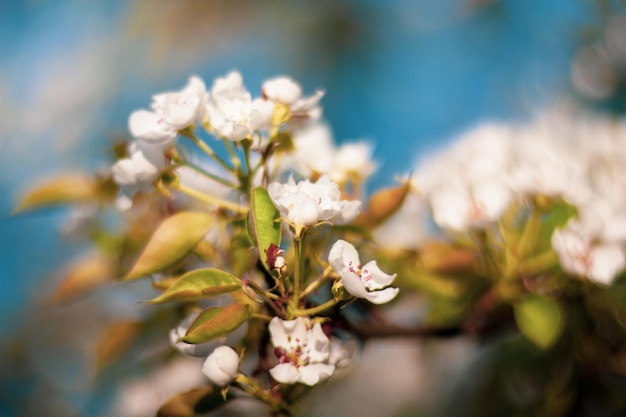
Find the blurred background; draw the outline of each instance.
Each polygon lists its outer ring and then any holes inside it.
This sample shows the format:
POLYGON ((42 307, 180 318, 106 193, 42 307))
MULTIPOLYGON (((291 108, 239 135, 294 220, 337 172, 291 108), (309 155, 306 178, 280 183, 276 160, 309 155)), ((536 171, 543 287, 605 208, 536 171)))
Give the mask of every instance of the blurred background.
MULTIPOLYGON (((102 322, 115 315, 132 315, 137 306, 132 299, 115 298, 115 305, 98 308, 103 301, 94 297, 66 308, 40 309, 40 302, 55 286, 59 266, 86 250, 60 233, 67 224, 68 210, 54 209, 12 216, 11 211, 28 185, 59 172, 100 170, 109 166, 111 144, 127 136, 127 116, 134 110, 148 107, 153 93, 179 89, 193 73, 207 82, 237 68, 254 97, 264 79, 287 74, 300 82, 308 94, 321 87, 328 92, 321 103, 337 142, 365 138, 375 143, 375 157, 380 167, 370 184, 370 190, 393 184, 394 176, 408 173, 417 162, 455 138, 458 133, 485 120, 521 120, 564 101, 620 115, 625 110, 626 50, 626 2, 603 0, 316 0, 104 1, 100 2, 24 0, 0 2, 0 272, 0 415, 106 415, 117 391, 109 385, 91 386, 90 348, 102 322), (94 305, 92 312, 84 315, 85 306, 94 305)), ((445 376, 459 373, 453 360, 446 369, 425 369, 414 353, 415 344, 399 343, 371 348, 373 361, 384 360, 388 353, 411 362, 420 371, 399 384, 402 401, 420 410, 434 388, 428 372, 445 376)), ((448 343, 444 348, 461 362, 467 347, 448 343)), ((376 377, 378 371, 365 369, 365 378, 376 377)), ((380 408, 398 402, 378 399, 380 408)))

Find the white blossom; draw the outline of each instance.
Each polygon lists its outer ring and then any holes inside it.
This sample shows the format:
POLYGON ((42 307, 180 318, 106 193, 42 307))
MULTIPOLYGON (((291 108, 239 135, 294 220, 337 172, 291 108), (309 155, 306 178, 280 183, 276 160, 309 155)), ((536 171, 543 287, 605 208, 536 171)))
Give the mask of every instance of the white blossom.
POLYGON ((218 136, 237 141, 250 137, 253 131, 269 127, 273 109, 273 104, 260 98, 252 100, 250 94, 243 85, 243 78, 239 72, 234 71, 229 73, 224 77, 216 79, 212 87, 209 100, 205 106, 209 124, 218 136))
POLYGON ((376 169, 376 164, 372 159, 373 146, 369 143, 364 141, 357 141, 346 143, 338 147, 334 142, 330 128, 327 123, 318 122, 301 129, 296 130, 293 135, 294 150, 286 158, 282 163, 283 167, 292 169, 305 177, 310 177, 314 174, 327 175, 333 182, 342 183, 350 180, 362 181, 369 177, 376 169))
POLYGON ((111 411, 105 415, 109 417, 148 417, 156 415, 161 405, 168 399, 179 393, 184 392, 205 384, 206 380, 201 371, 201 362, 196 358, 192 358, 179 356, 171 359, 159 367, 137 376, 132 377, 123 381, 112 401, 111 411))
POLYGON ((351 366, 356 360, 360 350, 359 347, 359 343, 355 337, 352 337, 345 340, 332 336, 330 339, 330 344, 329 363, 335 365, 336 369, 342 369, 351 366))
POLYGON ((322 110, 319 103, 325 92, 322 90, 317 90, 313 95, 306 97, 302 97, 302 87, 290 77, 280 76, 268 80, 263 83, 262 89, 263 97, 270 101, 282 104, 288 107, 291 113, 292 120, 304 119, 317 120, 322 116, 322 110))
POLYGON ((270 197, 283 216, 290 224, 298 226, 310 226, 322 221, 327 221, 334 224, 345 224, 353 220, 359 212, 361 205, 360 201, 351 201, 341 200, 341 194, 337 184, 329 180, 327 176, 322 176, 317 182, 312 183, 308 180, 304 180, 296 184, 292 176, 286 184, 274 183, 269 185, 268 190, 270 197))
POLYGON ((273 101, 280 102, 287 105, 291 105, 302 97, 302 89, 300 85, 291 78, 283 76, 279 76, 265 81, 262 86, 263 96, 273 101))
POLYGON ((129 118, 128 125, 129 130, 132 136, 139 139, 155 145, 164 145, 173 142, 177 134, 176 130, 166 123, 160 114, 146 110, 139 110, 132 112, 129 118))
POLYGON ((301 383, 312 386, 331 376, 335 369, 335 365, 328 363, 330 358, 330 341, 323 331, 319 322, 311 326, 310 320, 301 317, 291 320, 283 320, 274 316, 269 325, 269 330, 274 351, 279 363, 269 370, 271 375, 278 382, 288 384, 301 383))
POLYGON ((375 259, 361 266, 358 253, 353 245, 343 240, 338 240, 331 249, 329 255, 329 262, 336 273, 340 275, 344 288, 352 295, 359 298, 363 298, 375 304, 382 304, 391 301, 399 292, 398 288, 388 287, 396 277, 396 274, 390 275, 381 271, 375 259))
POLYGON ((592 228, 577 219, 572 219, 565 227, 554 232, 552 238, 552 246, 558 257, 562 268, 567 272, 577 276, 586 277, 590 280, 599 284, 610 285, 618 274, 626 267, 626 258, 621 244, 599 241, 592 228))
POLYGON ((434 157, 417 170, 414 180, 420 195, 430 204, 435 222, 442 228, 460 232, 470 228, 482 228, 497 220, 515 196, 510 184, 509 172, 512 155, 511 141, 513 132, 510 126, 492 123, 479 126, 462 135, 458 141, 447 151, 434 157))
POLYGON ((196 122, 201 121, 204 115, 204 104, 206 100, 207 92, 204 82, 198 76, 193 76, 189 78, 187 85, 182 90, 174 92, 168 92, 154 95, 152 105, 153 110, 162 117, 163 122, 176 131, 184 129, 190 126, 196 122))
POLYGON ((207 358, 203 365, 202 370, 206 377, 214 384, 220 386, 224 386, 230 383, 237 377, 240 359, 238 354, 233 348, 224 345, 216 348, 207 358))
POLYGON ((114 181, 120 186, 120 191, 116 200, 116 205, 119 210, 128 210, 132 205, 132 197, 136 192, 146 190, 150 188, 153 182, 158 176, 160 172, 166 165, 166 161, 162 147, 150 145, 140 141, 135 141, 129 147, 129 157, 119 160, 112 168, 112 173, 114 181))

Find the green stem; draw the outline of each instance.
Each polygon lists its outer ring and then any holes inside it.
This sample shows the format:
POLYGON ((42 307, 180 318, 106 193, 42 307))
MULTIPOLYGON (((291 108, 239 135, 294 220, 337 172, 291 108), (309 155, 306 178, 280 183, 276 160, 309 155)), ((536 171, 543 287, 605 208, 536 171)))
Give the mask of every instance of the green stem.
POLYGON ((232 146, 231 141, 230 141, 226 139, 222 139, 222 141, 229 154, 231 158, 231 161, 235 167, 236 171, 239 172, 241 171, 241 162, 235 151, 232 146))
POLYGON ((292 285, 292 293, 289 305, 291 311, 297 311, 299 308, 301 294, 301 290, 304 272, 304 261, 303 257, 304 249, 304 245, 305 229, 299 229, 294 234, 294 239, 293 239, 295 255, 295 264, 294 277, 292 285))
POLYGON ((244 151, 244 159, 246 170, 248 176, 252 176, 253 170, 251 166, 250 155, 250 149, 252 145, 251 141, 247 140, 244 140, 242 144, 244 151))
POLYGON ((250 288, 263 299, 263 300, 273 311, 278 317, 284 318, 285 316, 283 309, 278 306, 274 301, 279 301, 279 297, 276 295, 265 291, 253 281, 249 280, 244 280, 243 286, 245 287, 244 290, 245 293, 245 288, 250 288))
POLYGON ((301 293, 301 297, 304 297, 309 294, 317 290, 331 275, 333 271, 332 267, 328 266, 323 272, 321 276, 317 278, 308 285, 301 293))
POLYGON ((262 314, 257 313, 253 313, 250 317, 252 319, 256 319, 265 321, 270 322, 272 318, 272 317, 262 314))
POLYGON ((320 305, 313 307, 305 309, 298 309, 293 312, 297 316, 313 316, 325 311, 333 307, 338 304, 341 300, 330 299, 330 300, 320 305))
POLYGON ((190 139, 202 150, 210 157, 214 159, 217 162, 223 167, 230 172, 236 172, 236 169, 231 166, 225 161, 216 154, 205 142, 201 140, 189 129, 180 130, 180 134, 190 139))
POLYGON ((181 192, 197 199, 204 202, 236 212, 242 214, 248 213, 248 208, 236 204, 198 191, 186 186, 179 183, 173 187, 181 192))
POLYGON ((206 171, 198 166, 189 162, 181 161, 181 165, 187 166, 194 171, 211 179, 217 182, 230 188, 235 189, 237 185, 223 178, 211 173, 206 171))
POLYGON ((274 415, 292 416, 286 404, 276 399, 255 380, 240 373, 236 378, 233 384, 255 398, 263 402, 272 408, 274 415))

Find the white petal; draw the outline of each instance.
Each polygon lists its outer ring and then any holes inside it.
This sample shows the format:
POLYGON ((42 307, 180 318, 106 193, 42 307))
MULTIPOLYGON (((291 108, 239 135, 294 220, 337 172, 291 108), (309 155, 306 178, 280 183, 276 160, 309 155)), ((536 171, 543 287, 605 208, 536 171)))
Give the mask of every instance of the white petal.
POLYGON ((134 195, 134 191, 126 187, 121 187, 116 198, 115 202, 115 206, 117 210, 122 211, 126 211, 131 208, 133 203, 132 198, 133 193, 134 195))
POLYGON ((312 386, 329 377, 334 373, 335 367, 334 365, 319 363, 313 363, 308 365, 304 366, 299 369, 300 376, 299 381, 300 382, 307 385, 312 386))
POLYGON ((293 205, 289 210, 288 218, 293 224, 305 226, 310 226, 316 224, 319 220, 319 215, 318 206, 314 200, 304 194, 296 194, 293 205))
POLYGON ((116 183, 120 185, 132 185, 136 183, 137 179, 135 171, 135 167, 131 159, 126 158, 117 161, 112 168, 112 172, 113 178, 116 183))
POLYGON ((176 138, 176 131, 166 124, 161 115, 145 110, 139 110, 132 113, 129 118, 128 127, 131 134, 135 137, 151 143, 161 145, 170 143, 176 138))
POLYGON ((269 99, 275 101, 290 105, 302 97, 302 90, 299 84, 289 77, 282 77, 278 77, 265 81, 262 87, 263 95, 269 99))
POLYGON ((342 206, 340 211, 334 216, 330 219, 331 223, 341 225, 346 224, 354 220, 359 213, 362 205, 361 201, 354 200, 352 201, 345 201, 342 206))
POLYGON ((307 325, 305 319, 301 317, 293 320, 283 320, 275 316, 270 322, 269 329, 273 346, 286 348, 295 344, 296 339, 305 340, 307 336, 307 325))
POLYGON ((360 264, 359 256, 358 253, 352 244, 340 239, 331 248, 328 259, 335 272, 340 273, 343 269, 351 266, 354 268, 358 268, 360 264))
POLYGON ((308 333, 307 341, 309 358, 311 362, 324 362, 329 359, 330 349, 330 343, 320 324, 316 323, 312 329, 308 333))
POLYGON ((266 101, 262 99, 256 99, 252 101, 250 108, 248 124, 251 130, 265 129, 269 127, 271 120, 274 107, 273 103, 266 101))
POLYGON ((367 299, 368 295, 369 294, 360 278, 354 273, 347 271, 349 270, 344 269, 341 273, 342 282, 346 290, 352 295, 359 298, 363 298, 367 299))
POLYGON ((610 285, 613 281, 616 275, 623 270, 626 265, 626 259, 620 246, 616 245, 604 245, 595 248, 590 252, 591 263, 591 267, 589 271, 589 279, 599 284, 610 285))
POLYGON ((368 292, 365 299, 374 304, 383 304, 388 302, 395 298, 399 291, 399 289, 390 287, 382 290, 376 291, 368 292))
POLYGON ((279 364, 269 370, 271 376, 278 382, 288 384, 292 384, 298 382, 300 377, 300 374, 297 368, 293 365, 289 363, 285 363, 283 364, 279 364))
POLYGON ((372 278, 369 280, 364 279, 365 285, 368 290, 376 290, 381 289, 391 284, 396 277, 397 274, 387 274, 380 270, 375 259, 365 264, 362 268, 362 277, 368 276, 372 278))

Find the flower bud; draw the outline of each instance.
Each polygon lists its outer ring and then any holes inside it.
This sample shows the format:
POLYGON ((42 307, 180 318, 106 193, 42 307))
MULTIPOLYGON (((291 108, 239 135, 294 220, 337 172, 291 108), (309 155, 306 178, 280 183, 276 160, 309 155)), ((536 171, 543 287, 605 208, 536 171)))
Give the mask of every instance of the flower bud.
POLYGON ((239 360, 239 356, 235 350, 228 346, 220 346, 211 353, 203 364, 202 370, 206 377, 214 384, 220 386, 224 386, 228 384, 236 378, 238 374, 239 360))

